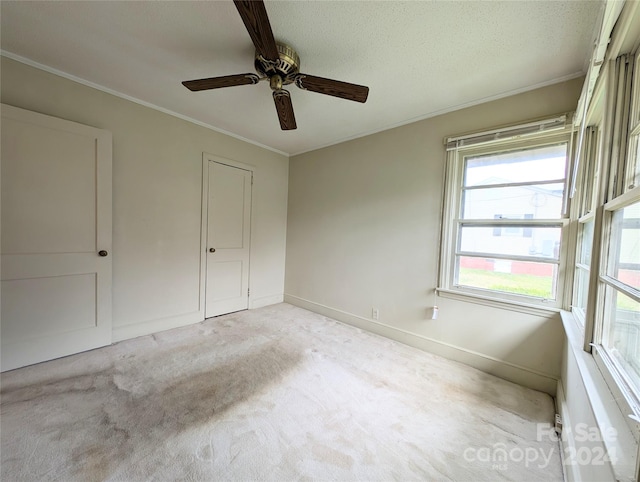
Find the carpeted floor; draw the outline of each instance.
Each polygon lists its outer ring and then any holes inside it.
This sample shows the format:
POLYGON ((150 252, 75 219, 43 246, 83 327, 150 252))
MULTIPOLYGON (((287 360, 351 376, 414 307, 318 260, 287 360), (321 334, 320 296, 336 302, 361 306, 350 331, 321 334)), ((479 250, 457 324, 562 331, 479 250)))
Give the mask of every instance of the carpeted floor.
POLYGON ((25 480, 95 481, 100 480, 216 480, 225 481, 270 480, 406 481, 411 480, 499 481, 563 480, 558 443, 539 435, 538 424, 553 421, 553 398, 475 370, 287 304, 281 304, 214 318, 198 324, 122 342, 108 347, 2 374, 0 417, 2 481, 25 480))

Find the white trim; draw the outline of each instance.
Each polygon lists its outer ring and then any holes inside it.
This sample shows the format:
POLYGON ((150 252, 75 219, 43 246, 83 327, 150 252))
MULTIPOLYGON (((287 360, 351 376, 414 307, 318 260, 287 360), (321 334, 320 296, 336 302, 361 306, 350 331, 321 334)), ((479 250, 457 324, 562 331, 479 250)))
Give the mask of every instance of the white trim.
POLYGON ((251 286, 251 271, 253 251, 252 249, 251 236, 255 231, 253 211, 253 185, 255 178, 255 166, 250 164, 223 157, 205 152, 203 152, 202 157, 201 226, 200 269, 200 307, 203 319, 205 319, 206 313, 206 287, 207 269, 206 265, 207 259, 208 209, 209 193, 209 162, 214 162, 235 168, 241 169, 251 173, 251 188, 250 225, 249 250, 249 278, 248 282, 249 290, 249 295, 247 299, 247 309, 252 309, 251 286))
MULTIPOLYGON (((577 126, 586 118, 586 113, 591 103, 593 92, 605 59, 613 30, 626 2, 622 0, 605 0, 602 6, 593 36, 593 50, 588 67, 584 84, 579 98, 575 118, 577 126)), ((628 21, 626 24, 628 30, 628 21)), ((616 38, 620 38, 619 34, 616 38)))
MULTIPOLYGON (((204 321, 204 311, 197 311, 164 318, 149 320, 138 323, 113 327, 112 339, 112 343, 147 335, 197 323, 204 321)), ((265 306, 279 303, 283 301, 283 295, 279 294, 257 298, 250 304, 250 309, 255 309, 265 306)))
POLYGON ((447 151, 484 145, 496 142, 504 142, 522 137, 523 136, 538 135, 545 133, 567 128, 567 120, 568 114, 517 125, 511 125, 500 128, 453 137, 448 137, 445 141, 445 147, 447 151))
POLYGON ((618 366, 614 361, 613 357, 609 354, 606 347, 600 344, 597 345, 593 344, 593 358, 610 390, 614 395, 618 406, 621 412, 629 416, 625 419, 633 434, 635 429, 635 436, 637 440, 640 439, 640 426, 637 421, 640 420, 640 413, 638 409, 638 401, 627 375, 618 366))
MULTIPOLYGON (((489 135, 499 134, 505 132, 510 132, 531 127, 541 127, 547 124, 555 124, 561 122, 566 122, 567 118, 566 114, 562 115, 537 121, 522 123, 524 124, 512 125, 502 128, 492 129, 492 130, 476 132, 472 134, 446 138, 445 144, 456 141, 461 140, 473 139, 479 137, 483 137, 489 135)), ((561 128, 565 128, 564 124, 561 128)), ((507 140, 506 138, 501 140, 507 140)))
POLYGON ((575 72, 571 74, 521 88, 490 96, 474 101, 464 103, 387 125, 383 127, 366 131, 296 152, 290 153, 271 147, 214 126, 136 98, 73 75, 8 51, 0 49, 0 55, 13 60, 87 86, 167 114, 220 133, 287 157, 292 157, 371 135, 398 127, 477 105, 546 87, 578 78, 584 75, 584 71, 575 72))
MULTIPOLYGON (((576 464, 567 464, 565 458, 565 453, 576 453, 575 442, 573 437, 562 436, 559 441, 564 480, 567 482, 578 482, 581 480, 579 471, 576 464)), ((556 410, 562 419, 563 426, 569 427, 573 427, 567 405, 562 380, 558 380, 556 394, 556 410)))
MULTIPOLYGON (((569 245, 572 241, 571 223, 566 213, 555 219, 538 219, 534 220, 512 219, 460 219, 462 199, 465 189, 462 182, 465 166, 464 159, 470 156, 479 156, 499 151, 512 152, 537 147, 567 144, 567 170, 571 153, 572 125, 559 130, 537 132, 526 139, 518 137, 447 150, 445 165, 446 174, 443 199, 444 203, 441 225, 442 240, 440 256, 438 292, 455 299, 469 301, 509 310, 519 311, 538 315, 548 311, 557 311, 570 303, 564 289, 571 280, 566 271, 568 265, 569 245), (517 294, 460 285, 456 280, 457 260, 462 256, 519 260, 530 262, 540 262, 557 265, 555 299, 544 299, 517 294), (463 253, 459 248, 463 228, 474 226, 494 227, 501 226, 534 227, 548 226, 561 228, 561 248, 557 258, 548 259, 523 256, 504 256, 485 253, 463 253)), ((534 121, 519 125, 536 125, 534 121)), ((567 187, 567 179, 564 179, 565 194, 567 187)), ((550 119, 560 119, 565 117, 560 115, 550 119)), ((460 137, 473 136, 470 132, 460 137)), ((497 129, 508 129, 508 125, 497 129)))
POLYGON ((640 201, 640 186, 638 186, 627 192, 616 197, 604 205, 604 210, 609 212, 618 210, 627 207, 640 201))
POLYGON ((280 303, 284 301, 284 294, 276 294, 274 295, 265 296, 257 298, 250 297, 249 302, 249 309, 255 309, 263 307, 280 303))
POLYGON ((510 254, 505 255, 496 253, 461 251, 457 250, 453 252, 455 256, 486 258, 502 260, 508 260, 535 263, 542 263, 558 265, 560 264, 559 258, 539 257, 531 256, 509 255, 510 254))
POLYGON ((95 89, 138 104, 172 116, 245 142, 281 155, 289 157, 289 154, 278 149, 268 146, 231 132, 225 130, 176 112, 109 88, 43 64, 2 49, 0 49, 0 55, 24 64, 67 79, 95 89))
POLYGON ((630 298, 634 301, 640 303, 640 290, 637 289, 622 282, 610 275, 602 274, 599 278, 600 282, 612 288, 626 296, 630 298))
POLYGON ((593 356, 582 349, 582 335, 575 320, 570 312, 562 311, 561 316, 567 339, 567 356, 573 356, 577 364, 584 388, 587 394, 590 407, 600 430, 609 427, 614 427, 617 431, 617 436, 612 440, 606 440, 605 446, 609 452, 616 455, 617 463, 612 464, 618 481, 636 481, 634 474, 638 455, 638 445, 629 427, 628 422, 618 406, 616 400, 598 367, 593 356))
POLYGON ((595 211, 590 211, 581 217, 577 219, 578 223, 583 224, 585 224, 591 221, 595 221, 595 211))
POLYGON ((509 218, 491 219, 454 218, 453 221, 468 227, 496 227, 505 226, 509 227, 513 226, 522 227, 566 227, 569 223, 569 218, 543 219, 513 219, 509 218))
POLYGON ((199 277, 200 281, 199 288, 199 308, 203 320, 205 319, 206 297, 206 261, 208 217, 208 158, 207 154, 203 152, 202 157, 201 199, 201 222, 200 245, 200 270, 199 277))
POLYGON ((238 161, 228 158, 221 157, 221 156, 205 152, 203 152, 203 159, 205 158, 209 161, 217 162, 217 163, 226 165, 232 167, 249 171, 253 173, 255 170, 255 165, 243 162, 238 161))
MULTIPOLYGON (((636 1, 616 0, 615 1, 622 4, 622 10, 619 14, 618 18, 613 20, 615 24, 612 31, 609 45, 606 54, 605 59, 613 59, 624 53, 631 52, 639 46, 638 40, 640 32, 640 2, 636 1)), ((615 0, 605 0, 611 2, 615 0)))
POLYGON ((335 145, 399 127, 442 115, 475 106, 512 96, 524 93, 579 78, 585 75, 585 71, 580 71, 548 81, 490 96, 474 101, 464 103, 451 107, 434 111, 430 113, 414 117, 407 120, 389 124, 384 127, 367 131, 304 150, 289 154, 290 158, 296 156, 335 145))
POLYGON ((138 323, 113 327, 112 341, 117 342, 142 336, 148 335, 167 330, 197 323, 203 321, 204 317, 201 311, 194 312, 158 319, 150 320, 138 323))
MULTIPOLYGON (((559 313, 561 308, 553 306, 546 306, 541 303, 540 305, 530 304, 504 298, 493 298, 489 296, 477 294, 465 291, 461 289, 453 289, 437 288, 436 290, 439 296, 460 301, 488 306, 501 309, 540 316, 547 316, 552 313, 559 313)), ((555 301, 550 301, 547 303, 555 303, 555 301)))
POLYGON ((286 302, 342 322, 408 345, 439 356, 465 364, 490 374, 536 390, 542 391, 554 396, 557 385, 557 376, 541 372, 484 354, 470 350, 382 323, 362 317, 299 297, 285 293, 284 300, 286 302))
POLYGON ((468 186, 463 186, 462 189, 466 191, 474 190, 487 189, 493 189, 507 187, 528 187, 534 185, 536 186, 552 184, 563 184, 565 179, 556 179, 554 180, 549 180, 530 182, 531 181, 526 181, 507 183, 485 184, 480 184, 468 186))

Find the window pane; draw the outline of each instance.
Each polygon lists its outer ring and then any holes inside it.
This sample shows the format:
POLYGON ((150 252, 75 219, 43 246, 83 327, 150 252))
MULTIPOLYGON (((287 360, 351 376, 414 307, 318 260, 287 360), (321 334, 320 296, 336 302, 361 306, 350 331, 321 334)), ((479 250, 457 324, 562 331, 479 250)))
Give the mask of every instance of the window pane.
POLYGON ((508 293, 518 294, 547 299, 555 299, 555 282, 557 274, 557 266, 553 264, 486 258, 460 256, 457 260, 457 284, 459 285, 508 293))
POLYGON ((630 286, 640 289, 640 202, 636 203, 614 212, 612 221, 611 232, 610 248, 608 260, 607 274, 630 286))
POLYGON ((633 186, 640 186, 640 136, 635 136, 635 162, 632 169, 633 175, 633 180, 631 184, 633 186))
POLYGON ((637 135, 630 138, 630 145, 629 156, 627 162, 627 172, 626 177, 627 181, 624 187, 626 191, 640 185, 640 136, 637 135))
POLYGON ((558 182, 557 184, 548 184, 524 186, 495 188, 484 188, 467 190, 463 191, 463 219, 557 219, 561 217, 564 185, 558 182))
POLYGON ((575 308, 579 311, 581 316, 578 317, 579 321, 583 323, 584 321, 583 317, 586 312, 587 306, 588 293, 589 283, 589 278, 590 274, 588 270, 585 270, 581 268, 576 268, 576 293, 575 308))
POLYGON ((531 256, 546 258, 558 259, 561 233, 561 227, 544 227, 504 226, 480 227, 473 227, 465 226, 461 227, 460 250, 464 252, 475 253, 487 253, 511 256, 531 256))
POLYGON ((579 204, 579 217, 593 210, 594 191, 596 190, 597 184, 599 165, 599 156, 598 156, 600 137, 600 129, 596 126, 589 126, 586 131, 584 140, 583 151, 584 156, 581 165, 581 171, 577 187, 581 194, 579 197, 574 198, 574 203, 578 199, 579 204))
POLYGON ((640 304, 627 296, 608 286, 605 307, 605 323, 603 335, 603 345, 618 364, 621 370, 626 374, 640 394, 640 304))
POLYGON ((591 260, 592 249, 594 228, 594 220, 590 219, 589 221, 580 224, 580 238, 579 259, 579 263, 590 266, 591 260))
POLYGON ((533 183, 541 181, 564 179, 567 155, 567 143, 563 143, 555 145, 538 147, 465 158, 465 166, 464 187, 473 186, 523 182, 529 182, 533 183))

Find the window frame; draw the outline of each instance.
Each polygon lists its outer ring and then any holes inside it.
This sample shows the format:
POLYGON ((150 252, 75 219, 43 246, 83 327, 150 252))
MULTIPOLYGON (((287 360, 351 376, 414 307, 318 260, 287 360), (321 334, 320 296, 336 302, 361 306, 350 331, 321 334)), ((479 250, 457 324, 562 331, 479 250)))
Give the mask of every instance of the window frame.
MULTIPOLYGON (((579 222, 593 215, 594 223, 594 237, 592 247, 587 308, 584 320, 584 350, 591 354, 628 426, 636 441, 640 440, 640 392, 625 372, 625 368, 615 359, 604 344, 604 331, 607 327, 607 311, 611 299, 607 297, 607 289, 629 296, 623 284, 607 274, 612 238, 612 220, 614 213, 640 200, 640 186, 630 187, 628 181, 634 160, 632 156, 633 143, 632 136, 640 133, 640 72, 638 64, 639 50, 629 56, 634 63, 630 89, 633 94, 623 103, 619 104, 617 89, 624 85, 621 79, 622 74, 630 71, 621 69, 617 63, 617 58, 612 58, 606 63, 595 90, 589 110, 594 112, 595 125, 602 126, 602 148, 599 153, 600 158, 594 167, 593 184, 579 184, 576 198, 582 202, 588 198, 585 191, 593 189, 592 212, 579 216, 587 210, 574 204, 572 218, 579 222), (628 114, 628 126, 622 129, 619 120, 628 114), (615 110, 626 110, 626 114, 615 110)), ((576 241, 576 267, 581 246, 576 241)), ((575 298, 577 278, 574 278, 572 291, 575 298)), ((634 289, 634 295, 637 302, 638 290, 634 289)))
MULTIPOLYGON (((640 393, 634 392, 630 382, 637 388, 637 344, 633 345, 633 351, 627 351, 627 340, 635 344, 637 331, 615 333, 609 328, 607 335, 611 347, 621 352, 611 351, 621 362, 622 371, 602 345, 606 316, 615 323, 628 320, 626 314, 616 308, 629 309, 633 330, 637 319, 637 306, 620 303, 615 291, 607 287, 606 270, 618 277, 619 272, 610 270, 608 259, 611 241, 611 220, 617 210, 640 199, 640 97, 640 9, 635 2, 626 2, 621 10, 610 35, 606 36, 593 54, 579 105, 585 110, 575 124, 581 126, 581 140, 587 126, 596 126, 600 131, 599 166, 593 166, 593 182, 581 180, 572 186, 573 203, 571 220, 574 235, 572 280, 566 289, 576 295, 581 246, 578 236, 580 223, 593 219, 594 234, 590 260, 585 256, 582 261, 590 261, 584 328, 580 325, 578 310, 573 306, 570 314, 562 310, 561 315, 570 350, 574 352, 586 393, 599 430, 615 428, 618 434, 609 443, 605 440, 605 448, 612 456, 611 467, 616 478, 634 481, 640 477, 640 393), (627 63, 634 62, 633 69, 625 67, 616 61, 623 56, 627 57, 627 63), (628 76, 630 71, 632 78, 630 85, 628 76), (626 95, 629 84, 631 95, 626 95), (598 52, 606 46, 606 52, 598 52)), ((581 156, 573 160, 581 168, 572 172, 576 179, 586 160, 581 156)), ((628 257, 634 262, 636 254, 633 249, 628 257)), ((611 252, 616 256, 618 252, 616 246, 611 252)), ((625 240, 621 234, 616 240, 625 240)))
POLYGON ((591 274, 591 267, 592 255, 595 238, 595 212, 589 212, 577 220, 578 224, 577 243, 574 267, 573 300, 571 307, 573 313, 582 331, 584 331, 590 295, 589 290, 591 274), (584 236, 585 229, 588 223, 592 223, 591 235, 589 263, 583 263, 582 259, 584 236), (580 277, 578 273, 582 273, 586 274, 586 301, 584 308, 577 302, 582 293, 579 290, 580 277))
POLYGON ((590 130, 592 134, 584 136, 584 145, 581 151, 581 157, 576 178, 577 185, 571 187, 576 190, 572 193, 573 201, 571 211, 572 224, 576 223, 575 236, 574 263, 571 283, 567 284, 571 292, 571 310, 578 325, 583 334, 591 333, 593 324, 589 325, 590 312, 595 308, 595 287, 598 271, 592 272, 591 266, 600 262, 595 258, 600 249, 602 212, 598 208, 600 196, 602 191, 600 186, 603 166, 602 160, 605 147, 603 128, 603 119, 605 92, 603 84, 599 83, 594 90, 591 102, 587 110, 585 118, 585 131, 590 130), (587 222, 593 222, 593 233, 591 241, 591 251, 589 267, 580 261, 583 249, 583 229, 587 222), (586 306, 582 310, 577 301, 580 295, 578 288, 579 279, 578 275, 580 271, 588 273, 586 306))
POLYGON ((640 94, 640 50, 639 48, 634 57, 634 64, 632 77, 631 100, 631 106, 629 118, 629 124, 628 149, 624 173, 624 183, 622 189, 623 194, 640 186, 640 100, 639 102, 640 94))
MULTIPOLYGON (((574 134, 573 126, 565 124, 552 130, 504 138, 496 141, 483 142, 473 145, 448 150, 445 174, 441 255, 438 294, 441 296, 469 301, 510 310, 536 314, 558 311, 566 304, 566 293, 565 286, 570 233, 568 186, 570 179, 574 134), (558 181, 562 182, 564 187, 561 213, 558 218, 546 219, 462 219, 462 195, 464 188, 465 159, 469 157, 555 145, 565 143, 567 147, 567 160, 563 179, 558 181), (560 245, 557 260, 511 255, 505 257, 511 260, 518 260, 532 262, 540 262, 557 266, 555 283, 556 294, 555 300, 539 298, 531 296, 464 286, 456 283, 457 261, 464 254, 459 248, 461 233, 463 226, 477 226, 497 228, 513 227, 522 228, 551 227, 560 229, 560 245)), ((475 257, 485 257, 480 253, 474 253, 475 257)), ((498 258, 492 252, 489 258, 498 258)))
MULTIPOLYGON (((602 241, 598 277, 598 292, 595 328, 590 345, 595 348, 593 355, 598 367, 603 374, 607 383, 616 396, 616 401, 622 412, 629 414, 640 414, 640 390, 635 388, 624 371, 603 344, 604 332, 606 325, 606 315, 605 311, 607 307, 606 290, 608 288, 640 302, 640 290, 628 287, 616 279, 607 274, 612 234, 612 220, 615 213, 627 207, 640 201, 640 186, 629 191, 606 203, 603 207, 603 216, 602 241)), ((629 423, 630 428, 634 431, 636 438, 640 437, 640 426, 636 423, 629 423)))

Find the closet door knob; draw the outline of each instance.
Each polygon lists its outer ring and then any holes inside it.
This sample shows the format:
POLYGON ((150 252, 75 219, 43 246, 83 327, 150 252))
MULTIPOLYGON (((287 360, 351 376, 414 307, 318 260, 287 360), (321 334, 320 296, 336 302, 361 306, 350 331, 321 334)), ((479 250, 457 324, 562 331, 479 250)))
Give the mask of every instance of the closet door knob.
POLYGON ((211 248, 210 247, 209 252, 214 253, 215 253, 216 249, 215 251, 215 248, 211 248))
POLYGON ((108 252, 105 250, 101 250, 98 252, 99 256, 104 257, 108 256, 108 252))

